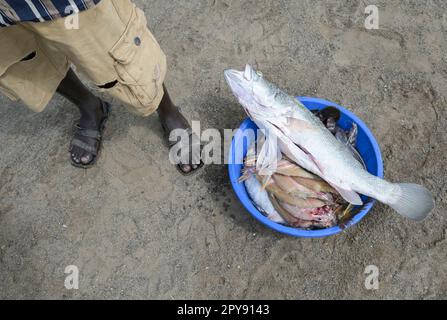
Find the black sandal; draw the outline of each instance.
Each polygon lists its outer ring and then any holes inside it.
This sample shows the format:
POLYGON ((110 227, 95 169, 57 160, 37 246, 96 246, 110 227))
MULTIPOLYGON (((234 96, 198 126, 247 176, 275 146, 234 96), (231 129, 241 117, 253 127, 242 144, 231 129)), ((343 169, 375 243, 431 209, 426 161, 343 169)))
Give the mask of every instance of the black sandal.
MULTIPOLYGON (((197 168, 193 169, 191 166, 191 171, 187 172, 183 171, 181 167, 183 165, 188 165, 192 166, 192 164, 185 164, 181 163, 176 165, 176 169, 184 176, 190 176, 198 172, 204 165, 203 161, 200 158, 200 164, 197 165, 197 168)), ((169 151, 170 150, 176 145, 182 141, 170 141, 169 138, 169 132, 167 128, 164 123, 161 123, 162 126, 165 132, 166 139, 168 142, 169 151)), ((186 130, 191 141, 192 136, 195 135, 191 128, 187 128, 183 130, 186 130)), ((200 149, 202 149, 202 145, 199 140, 200 145, 200 149)), ((189 158, 192 160, 192 157, 189 158)))
POLYGON ((71 163, 74 167, 86 169, 93 167, 96 164, 102 144, 102 135, 105 129, 105 125, 110 115, 111 111, 111 107, 109 103, 103 101, 102 106, 104 115, 101 121, 99 126, 99 130, 82 128, 78 123, 74 127, 74 133, 70 148, 70 155, 71 163), (72 154, 73 146, 84 150, 93 155, 92 160, 87 164, 80 163, 76 163, 73 159, 72 154), (90 138, 96 140, 94 144, 95 145, 89 144, 79 139, 79 137, 85 137, 90 138))

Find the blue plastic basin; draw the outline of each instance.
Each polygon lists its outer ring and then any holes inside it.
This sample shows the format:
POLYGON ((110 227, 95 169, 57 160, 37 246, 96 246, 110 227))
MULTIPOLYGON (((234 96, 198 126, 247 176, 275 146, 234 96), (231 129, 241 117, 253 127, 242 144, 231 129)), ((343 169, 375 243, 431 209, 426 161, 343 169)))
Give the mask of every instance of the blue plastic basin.
MULTIPOLYGON (((238 180, 241 175, 242 164, 248 148, 251 143, 249 135, 244 135, 244 131, 248 129, 256 130, 257 126, 252 120, 246 119, 241 125, 233 138, 229 156, 230 161, 229 168, 229 174, 233 188, 237 196, 243 205, 255 218, 268 227, 279 232, 292 236, 311 238, 324 237, 336 234, 357 223, 371 210, 375 202, 365 197, 361 197, 365 204, 360 211, 347 222, 344 225, 343 229, 338 226, 330 228, 318 230, 307 230, 285 226, 271 221, 259 211, 254 206, 245 188, 244 183, 239 183, 238 180)), ((332 102, 322 99, 307 97, 296 97, 310 110, 322 109, 328 106, 333 106, 339 109, 342 114, 341 118, 338 123, 339 126, 347 130, 351 128, 353 122, 357 124, 359 130, 357 144, 357 148, 363 159, 370 173, 379 177, 383 178, 383 165, 382 158, 379 146, 373 135, 366 125, 357 117, 352 113, 344 108, 332 102)))

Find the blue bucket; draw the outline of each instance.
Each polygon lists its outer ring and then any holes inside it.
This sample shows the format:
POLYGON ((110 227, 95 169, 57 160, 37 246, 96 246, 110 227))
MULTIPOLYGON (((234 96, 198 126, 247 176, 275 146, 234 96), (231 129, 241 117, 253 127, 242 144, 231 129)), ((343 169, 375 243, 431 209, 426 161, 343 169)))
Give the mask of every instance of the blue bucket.
MULTIPOLYGON (((244 135, 244 131, 248 129, 254 130, 258 129, 255 123, 247 118, 241 125, 234 136, 230 150, 229 176, 234 190, 237 196, 243 205, 255 218, 268 227, 281 233, 297 237, 314 238, 330 236, 341 232, 347 228, 359 222, 372 208, 375 202, 374 200, 363 196, 362 199, 365 204, 357 214, 352 217, 349 221, 344 223, 344 229, 337 226, 331 228, 316 230, 307 230, 285 226, 270 220, 259 211, 253 204, 245 188, 245 184, 237 182, 241 175, 242 164, 248 148, 252 141, 249 135, 244 135)), ((342 113, 341 118, 337 124, 345 130, 351 129, 352 123, 357 123, 359 130, 357 144, 357 148, 363 159, 369 172, 374 175, 383 178, 383 165, 382 158, 379 146, 373 135, 366 125, 357 117, 352 113, 344 108, 332 102, 322 99, 307 97, 298 97, 296 98, 310 110, 318 110, 330 106, 338 108, 342 113)))

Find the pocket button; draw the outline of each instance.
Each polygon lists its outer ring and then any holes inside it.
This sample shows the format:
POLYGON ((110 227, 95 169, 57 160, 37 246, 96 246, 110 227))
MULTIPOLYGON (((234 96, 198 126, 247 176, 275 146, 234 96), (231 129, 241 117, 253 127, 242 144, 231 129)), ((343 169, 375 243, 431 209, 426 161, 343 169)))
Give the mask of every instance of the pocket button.
POLYGON ((141 44, 141 38, 139 37, 135 37, 134 40, 134 42, 136 46, 140 46, 141 44))

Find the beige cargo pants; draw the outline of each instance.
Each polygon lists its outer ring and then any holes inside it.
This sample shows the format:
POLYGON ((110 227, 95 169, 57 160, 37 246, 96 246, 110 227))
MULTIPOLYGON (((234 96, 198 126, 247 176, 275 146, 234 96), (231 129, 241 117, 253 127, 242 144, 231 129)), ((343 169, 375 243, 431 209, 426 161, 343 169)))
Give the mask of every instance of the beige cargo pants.
POLYGON ((37 23, 27 22, 0 29, 0 91, 14 101, 20 100, 32 110, 39 112, 45 108, 72 64, 87 77, 101 90, 118 99, 139 115, 147 116, 156 110, 163 96, 163 84, 166 73, 166 58, 156 40, 148 29, 144 13, 129 0, 103 0, 96 7, 79 13, 77 20, 72 17, 58 19, 53 21, 37 23), (107 84, 114 84, 109 89, 100 89, 107 84), (28 60, 22 60, 34 52, 34 57, 28 60), (67 25, 67 19, 73 19, 67 25), (77 23, 79 28, 73 28, 77 23))

